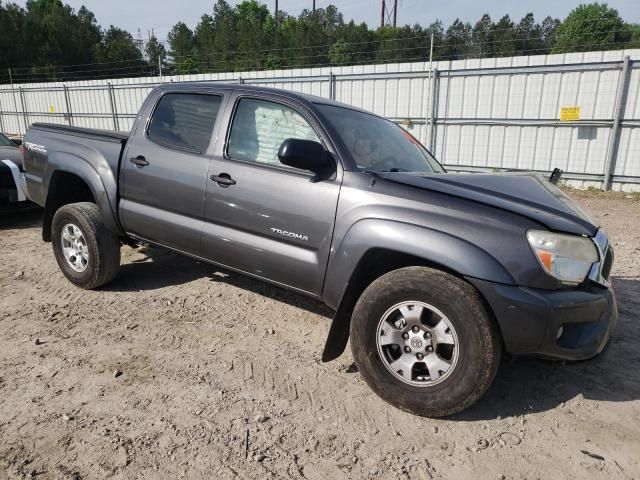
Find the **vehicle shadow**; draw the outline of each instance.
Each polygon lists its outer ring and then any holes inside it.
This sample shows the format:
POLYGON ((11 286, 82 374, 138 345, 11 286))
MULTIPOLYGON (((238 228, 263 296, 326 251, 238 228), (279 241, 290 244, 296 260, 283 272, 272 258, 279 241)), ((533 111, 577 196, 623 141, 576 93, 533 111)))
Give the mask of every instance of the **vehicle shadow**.
POLYGON ((42 222, 42 209, 38 208, 31 208, 27 209, 22 209, 2 212, 0 215, 0 231, 5 230, 29 228, 33 228, 41 226, 42 222))
POLYGON ((619 309, 619 320, 610 346, 603 354, 589 361, 570 363, 552 362, 529 358, 521 358, 513 362, 503 362, 491 387, 481 400, 465 412, 452 416, 450 420, 463 420, 468 421, 494 419, 499 416, 506 417, 550 410, 580 396, 585 399, 607 402, 626 402, 640 399, 640 277, 630 278, 614 277, 613 282, 619 309))
POLYGON ((262 281, 212 265, 189 258, 166 250, 145 246, 138 251, 145 257, 122 264, 118 278, 100 289, 107 291, 134 291, 153 290, 169 286, 184 284, 202 278, 207 278, 212 282, 223 283, 267 297, 271 299, 291 305, 328 318, 333 318, 333 311, 320 302, 308 297, 262 281))

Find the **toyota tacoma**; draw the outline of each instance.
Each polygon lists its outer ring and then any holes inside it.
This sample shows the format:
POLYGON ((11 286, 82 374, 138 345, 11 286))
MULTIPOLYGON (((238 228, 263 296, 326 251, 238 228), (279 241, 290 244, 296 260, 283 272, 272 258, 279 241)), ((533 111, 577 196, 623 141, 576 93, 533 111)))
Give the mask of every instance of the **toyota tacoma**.
POLYGON ((596 356, 606 347, 617 320, 617 308, 609 277, 614 255, 605 232, 557 187, 536 173, 449 174, 410 133, 382 117, 323 98, 253 86, 199 82, 161 85, 149 94, 128 133, 35 123, 26 133, 23 163, 29 199, 44 207, 43 240, 53 244, 53 253, 63 274, 74 284, 85 289, 97 288, 116 278, 120 268, 120 245, 144 243, 161 247, 319 299, 335 311, 322 357, 325 362, 340 357, 350 339, 355 364, 367 384, 384 400, 408 412, 435 417, 450 415, 471 406, 489 388, 504 353, 578 361, 596 356))

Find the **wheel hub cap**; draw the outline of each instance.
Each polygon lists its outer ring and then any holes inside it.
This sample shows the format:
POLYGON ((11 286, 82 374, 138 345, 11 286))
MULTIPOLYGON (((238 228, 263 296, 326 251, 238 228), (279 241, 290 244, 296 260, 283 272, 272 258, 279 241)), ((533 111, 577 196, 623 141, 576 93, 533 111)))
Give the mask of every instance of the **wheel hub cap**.
POLYGON ((449 376, 456 367, 459 351, 457 335, 450 321, 443 313, 433 306, 420 301, 407 301, 393 306, 379 320, 377 335, 377 347, 380 358, 387 369, 397 378, 403 382, 416 386, 431 386, 441 382, 449 376))
POLYGON ((407 342, 407 346, 409 346, 413 351, 417 352, 423 349, 423 345, 425 341, 418 335, 414 334, 410 336, 410 340, 407 342))
POLYGON ((61 244, 63 255, 68 265, 75 271, 80 273, 86 270, 89 262, 89 253, 86 240, 81 230, 75 224, 67 224, 62 228, 61 235, 61 244))

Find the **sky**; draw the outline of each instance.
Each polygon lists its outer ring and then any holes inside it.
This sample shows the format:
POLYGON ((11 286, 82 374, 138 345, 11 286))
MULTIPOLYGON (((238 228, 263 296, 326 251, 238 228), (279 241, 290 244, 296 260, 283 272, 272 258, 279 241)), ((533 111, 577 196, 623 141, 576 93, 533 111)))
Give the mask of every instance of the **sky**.
MULTIPOLYGON (((159 39, 164 40, 172 26, 179 21, 185 22, 190 28, 194 28, 204 13, 211 13, 215 0, 62 0, 77 9, 84 5, 95 14, 100 25, 106 28, 112 24, 129 31, 136 37, 139 28, 145 38, 151 28, 159 39)), ((534 12, 536 19, 541 20, 548 15, 562 19, 574 8, 581 3, 589 3, 585 0, 398 0, 398 21, 399 25, 417 23, 427 25, 438 19, 443 21, 445 28, 457 18, 475 23, 483 13, 489 13, 495 21, 507 13, 514 19, 518 20, 529 12, 534 12)), ((330 4, 336 5, 343 14, 345 21, 365 22, 370 26, 377 26, 380 21, 381 0, 316 0, 316 8, 324 7, 330 4)), ((624 20, 631 23, 640 23, 640 0, 609 0, 608 5, 617 9, 624 20)), ((298 15, 303 8, 311 8, 313 0, 279 0, 279 8, 293 15, 298 15)), ((262 0, 273 12, 275 0, 262 0)), ((25 0, 12 0, 24 6, 25 0)), ((227 0, 232 4, 237 4, 241 0, 227 0)), ((386 0, 391 4, 393 0, 386 0)))

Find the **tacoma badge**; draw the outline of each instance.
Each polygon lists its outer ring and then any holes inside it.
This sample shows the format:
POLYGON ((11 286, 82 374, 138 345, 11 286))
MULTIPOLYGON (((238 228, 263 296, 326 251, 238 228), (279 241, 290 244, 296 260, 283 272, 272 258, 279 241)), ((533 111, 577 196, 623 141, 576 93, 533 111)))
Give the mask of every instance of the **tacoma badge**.
POLYGON ((309 240, 308 236, 276 228, 271 227, 271 231, 274 233, 279 235, 288 237, 293 238, 297 240, 308 242, 309 240))

